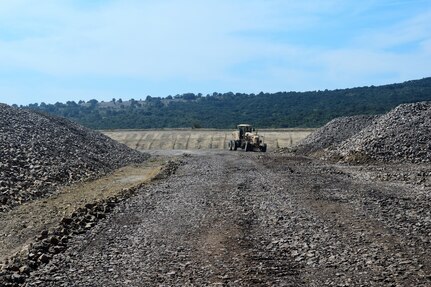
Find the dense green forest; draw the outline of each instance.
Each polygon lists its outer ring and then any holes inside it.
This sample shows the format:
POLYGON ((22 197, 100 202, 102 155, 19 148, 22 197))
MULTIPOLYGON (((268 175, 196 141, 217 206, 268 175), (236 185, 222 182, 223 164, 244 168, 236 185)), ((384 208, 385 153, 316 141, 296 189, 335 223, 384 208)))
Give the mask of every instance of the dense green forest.
POLYGON ((165 128, 232 128, 239 123, 250 123, 261 128, 320 127, 335 117, 363 114, 382 114, 402 103, 431 100, 431 77, 397 84, 325 91, 262 93, 257 94, 231 93, 215 93, 208 95, 190 93, 163 98, 147 96, 145 100, 135 100, 123 101, 119 99, 113 99, 108 102, 100 102, 96 100, 49 104, 32 104, 26 107, 33 109, 65 117, 95 129, 132 129, 165 128))

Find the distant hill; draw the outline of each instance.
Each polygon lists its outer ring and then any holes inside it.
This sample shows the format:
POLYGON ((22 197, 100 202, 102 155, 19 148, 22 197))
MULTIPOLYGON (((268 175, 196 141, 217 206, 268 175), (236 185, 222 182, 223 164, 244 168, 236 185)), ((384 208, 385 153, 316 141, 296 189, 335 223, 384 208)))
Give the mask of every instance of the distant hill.
POLYGON ((96 129, 137 129, 160 128, 182 128, 186 127, 203 128, 232 128, 238 123, 251 123, 260 128, 320 127, 333 119, 342 116, 384 114, 399 104, 431 100, 431 77, 397 84, 321 91, 264 93, 254 94, 235 93, 215 93, 208 95, 190 93, 162 98, 148 96, 145 100, 136 100, 124 101, 120 99, 107 102, 100 102, 96 100, 51 104, 33 104, 26 107, 68 118, 88 127, 96 129))

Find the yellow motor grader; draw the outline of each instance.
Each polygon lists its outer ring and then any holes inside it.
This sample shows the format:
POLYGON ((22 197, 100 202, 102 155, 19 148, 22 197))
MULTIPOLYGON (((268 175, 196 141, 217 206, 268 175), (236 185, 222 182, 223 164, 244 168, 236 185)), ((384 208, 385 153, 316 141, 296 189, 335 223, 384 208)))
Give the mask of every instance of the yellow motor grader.
POLYGON ((258 135, 258 134, 252 126, 248 124, 241 124, 237 126, 237 130, 232 133, 233 139, 228 142, 228 146, 229 150, 236 150, 239 148, 243 149, 247 152, 248 151, 257 151, 266 152, 267 148, 267 144, 264 141, 263 136, 258 135))

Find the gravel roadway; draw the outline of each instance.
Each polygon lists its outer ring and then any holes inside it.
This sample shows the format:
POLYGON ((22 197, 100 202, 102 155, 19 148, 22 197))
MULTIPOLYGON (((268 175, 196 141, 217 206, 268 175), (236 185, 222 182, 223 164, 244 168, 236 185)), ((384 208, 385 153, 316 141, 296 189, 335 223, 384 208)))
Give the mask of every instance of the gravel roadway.
POLYGON ((57 254, 52 261, 32 274, 24 286, 431 286, 431 205, 429 188, 398 183, 370 182, 352 174, 348 168, 302 157, 274 154, 217 151, 188 154, 182 157, 182 165, 170 176, 147 185, 135 196, 119 204, 116 209, 90 231, 72 238, 65 253, 57 254))

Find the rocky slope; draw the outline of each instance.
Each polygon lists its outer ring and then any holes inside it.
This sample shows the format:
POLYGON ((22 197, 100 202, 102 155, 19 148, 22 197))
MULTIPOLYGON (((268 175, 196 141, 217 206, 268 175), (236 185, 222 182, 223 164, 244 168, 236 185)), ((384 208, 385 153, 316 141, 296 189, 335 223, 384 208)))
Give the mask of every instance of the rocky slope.
POLYGON ((400 162, 423 163, 431 162, 431 102, 420 102, 422 103, 406 104, 401 105, 384 115, 368 126, 339 145, 336 150, 336 154, 348 161, 365 161, 374 160, 386 162, 400 162))
POLYGON ((365 163, 376 162, 389 162, 398 163, 403 162, 416 163, 431 163, 431 102, 419 102, 421 103, 402 104, 383 116, 359 116, 336 118, 307 137, 294 148, 296 153, 349 162, 361 162, 365 163))
POLYGON ((355 134, 370 124, 378 118, 378 116, 359 115, 357 116, 343 117, 337 118, 329 122, 324 126, 313 133, 300 142, 296 148, 296 152, 302 154, 308 154, 317 152, 328 148, 330 149, 335 147, 342 142, 355 134))
POLYGON ((130 163, 141 162, 149 157, 148 155, 137 152, 95 131, 90 130, 68 120, 22 109, 14 108, 0 103, 0 211, 5 211, 17 204, 52 193, 57 185, 70 183, 96 177, 130 163))

